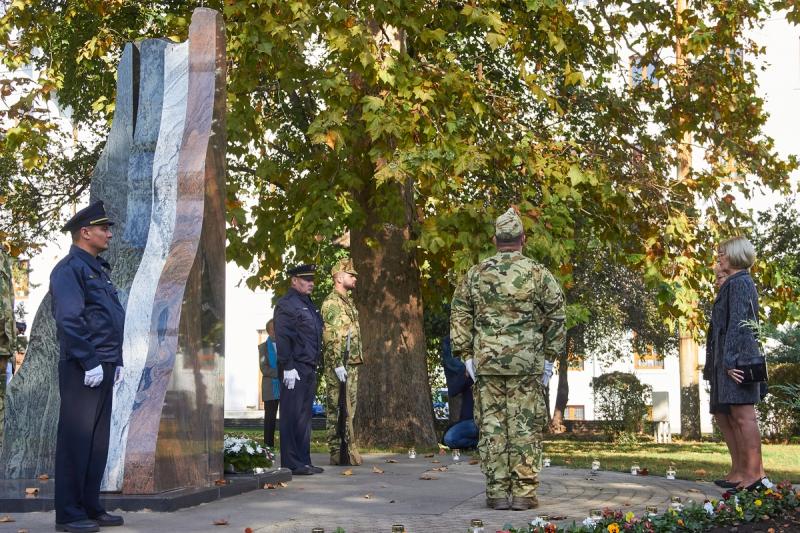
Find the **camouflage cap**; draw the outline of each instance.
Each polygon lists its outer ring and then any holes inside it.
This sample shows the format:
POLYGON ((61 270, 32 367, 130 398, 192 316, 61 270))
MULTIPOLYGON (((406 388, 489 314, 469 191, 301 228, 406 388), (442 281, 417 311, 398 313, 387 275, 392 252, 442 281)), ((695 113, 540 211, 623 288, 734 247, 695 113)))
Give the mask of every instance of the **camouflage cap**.
POLYGON ((334 275, 340 272, 345 272, 357 277, 357 273, 355 269, 351 258, 342 258, 332 267, 331 271, 331 275, 334 275))
POLYGON ((521 219, 514 208, 509 208, 508 210, 497 218, 495 224, 495 234, 497 238, 504 239, 513 239, 523 234, 523 225, 521 219))

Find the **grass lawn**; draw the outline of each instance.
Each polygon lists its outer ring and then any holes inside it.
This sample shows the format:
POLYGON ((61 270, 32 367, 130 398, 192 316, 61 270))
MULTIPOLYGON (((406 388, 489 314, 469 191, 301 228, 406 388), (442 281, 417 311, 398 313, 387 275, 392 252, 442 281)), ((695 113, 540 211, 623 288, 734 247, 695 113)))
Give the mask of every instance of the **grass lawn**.
MULTIPOLYGON (((632 464, 638 463, 641 468, 648 468, 650 475, 663 476, 670 465, 675 465, 678 478, 709 481, 723 477, 728 472, 729 458, 725 443, 705 442, 684 442, 665 444, 645 442, 629 446, 616 445, 608 442, 571 440, 547 436, 544 445, 544 453, 551 458, 551 465, 588 469, 595 458, 601 462, 601 470, 629 472, 632 464)), ((800 481, 800 444, 764 444, 762 448, 766 471, 773 481, 789 480, 796 484, 800 481)), ((314 430, 312 434, 311 451, 315 453, 327 453, 325 430, 314 430)), ((262 429, 240 429, 226 428, 226 433, 243 434, 258 441, 262 442, 262 429)), ((360 449, 365 453, 403 453, 408 450, 399 449, 360 449)), ((279 432, 276 432, 276 452, 279 447, 279 432)), ((417 449, 417 453, 427 453, 435 450, 417 449)))
MULTIPOLYGON (((686 442, 663 444, 649 442, 628 446, 617 445, 607 442, 589 442, 555 438, 544 441, 544 453, 551 458, 551 464, 579 468, 589 468, 593 459, 598 459, 603 470, 630 472, 631 464, 638 463, 641 468, 648 468, 650 474, 663 476, 670 465, 675 465, 678 478, 709 481, 723 477, 727 472, 730 464, 727 449, 724 443, 706 442, 686 442)), ((773 481, 789 480, 795 483, 800 482, 800 445, 763 444, 762 450, 766 472, 773 481)))

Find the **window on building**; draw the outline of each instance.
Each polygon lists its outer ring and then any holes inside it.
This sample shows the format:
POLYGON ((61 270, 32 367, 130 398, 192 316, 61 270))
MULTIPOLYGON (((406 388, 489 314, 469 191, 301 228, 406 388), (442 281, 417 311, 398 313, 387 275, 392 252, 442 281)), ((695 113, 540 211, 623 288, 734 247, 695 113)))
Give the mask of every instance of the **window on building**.
POLYGON ((657 78, 655 76, 655 66, 651 64, 644 64, 639 56, 631 56, 629 74, 630 78, 629 81, 631 86, 637 86, 645 80, 654 86, 658 84, 657 78))
POLYGON ((634 369, 644 369, 649 370, 664 369, 664 359, 655 352, 652 345, 648 345, 646 353, 634 353, 634 369))
POLYGON ((585 409, 583 405, 567 405, 565 409, 565 413, 564 418, 567 420, 585 420, 585 409))

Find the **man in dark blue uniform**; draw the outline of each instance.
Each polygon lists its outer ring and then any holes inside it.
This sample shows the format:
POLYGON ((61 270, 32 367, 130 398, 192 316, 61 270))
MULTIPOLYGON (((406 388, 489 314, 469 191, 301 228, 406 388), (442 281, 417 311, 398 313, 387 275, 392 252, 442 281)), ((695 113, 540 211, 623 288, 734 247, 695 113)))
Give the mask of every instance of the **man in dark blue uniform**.
POLYGON ((62 229, 71 233, 73 242, 68 255, 57 264, 50 276, 50 291, 60 347, 59 370, 60 409, 57 437, 55 480, 56 531, 81 532, 96 532, 102 526, 118 526, 123 524, 122 517, 108 514, 100 503, 99 493, 108 453, 113 385, 121 377, 124 312, 108 274, 110 267, 98 254, 107 249, 112 235, 110 228, 113 224, 107 217, 102 202, 97 202, 76 213, 62 229))
POLYGON ((316 389, 316 368, 319 363, 321 354, 323 323, 321 314, 309 297, 313 289, 316 265, 304 264, 288 270, 291 286, 286 295, 278 301, 274 314, 274 323, 277 340, 277 356, 282 379, 280 394, 280 448, 281 466, 290 469, 294 475, 309 475, 323 472, 322 468, 311 465, 310 449, 312 408, 316 389))

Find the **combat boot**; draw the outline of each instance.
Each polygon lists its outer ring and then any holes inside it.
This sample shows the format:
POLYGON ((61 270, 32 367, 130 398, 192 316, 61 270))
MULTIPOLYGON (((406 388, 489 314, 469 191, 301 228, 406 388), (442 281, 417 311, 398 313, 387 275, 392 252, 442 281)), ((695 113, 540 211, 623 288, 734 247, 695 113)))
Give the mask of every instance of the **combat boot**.
POLYGON ((511 508, 509 504, 508 498, 496 498, 486 497, 486 503, 487 507, 496 510, 507 510, 511 508))
POLYGON ((521 497, 515 496, 512 498, 511 507, 512 510, 519 511, 537 508, 539 505, 538 499, 535 495, 531 497, 521 497))

